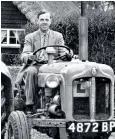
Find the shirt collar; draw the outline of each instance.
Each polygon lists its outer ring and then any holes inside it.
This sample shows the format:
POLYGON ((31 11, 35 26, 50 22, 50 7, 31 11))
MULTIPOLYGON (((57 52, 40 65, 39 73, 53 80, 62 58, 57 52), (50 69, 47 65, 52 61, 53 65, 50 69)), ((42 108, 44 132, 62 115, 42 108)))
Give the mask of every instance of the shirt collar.
POLYGON ((46 33, 44 33, 40 31, 41 38, 42 37, 44 37, 44 35, 49 35, 50 31, 49 29, 46 33))

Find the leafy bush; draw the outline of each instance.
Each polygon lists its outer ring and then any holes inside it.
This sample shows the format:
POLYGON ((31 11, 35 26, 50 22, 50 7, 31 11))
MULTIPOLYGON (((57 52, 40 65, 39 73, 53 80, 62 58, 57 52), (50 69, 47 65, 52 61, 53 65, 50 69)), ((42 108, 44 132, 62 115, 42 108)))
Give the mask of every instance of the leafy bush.
POLYGON ((2 58, 1 58, 3 62, 7 65, 20 65, 21 64, 20 55, 21 54, 12 54, 2 53, 2 58))
MULTIPOLYGON (((101 11, 92 10, 87 13, 88 20, 89 24, 88 31, 88 44, 89 58, 87 58, 91 61, 99 62, 100 63, 104 63, 110 65, 114 70, 115 71, 115 29, 115 12, 114 10, 106 11, 101 11)), ((78 23, 79 13, 78 15, 75 11, 73 12, 66 13, 64 17, 60 16, 60 18, 56 18, 56 16, 51 26, 51 29, 61 32, 63 34, 65 42, 66 45, 73 49, 74 53, 78 54, 79 39, 78 34, 78 23)), ((34 25, 30 23, 26 24, 28 25, 22 27, 26 29, 26 33, 21 36, 20 37, 21 42, 23 45, 24 37, 25 35, 38 29, 38 25, 34 25)))

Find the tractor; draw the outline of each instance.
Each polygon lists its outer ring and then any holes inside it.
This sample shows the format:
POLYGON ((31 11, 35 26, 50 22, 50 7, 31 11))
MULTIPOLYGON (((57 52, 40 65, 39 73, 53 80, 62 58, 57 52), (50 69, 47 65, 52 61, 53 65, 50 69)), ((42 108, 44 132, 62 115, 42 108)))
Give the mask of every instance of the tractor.
MULTIPOLYGON (((38 92, 36 92, 36 96, 35 107, 36 113, 30 115, 26 115, 23 111, 17 110, 19 111, 14 111, 10 114, 8 122, 7 136, 11 139, 12 137, 22 139, 30 139, 30 129, 35 128, 39 131, 45 133, 55 139, 69 139, 97 137, 98 138, 108 139, 110 135, 115 129, 114 108, 114 73, 111 67, 107 65, 94 62, 84 61, 78 59, 74 59, 74 58, 70 61, 60 61, 56 62, 52 60, 52 51, 48 51, 48 55, 49 59, 47 64, 44 64, 40 67, 38 75, 38 92)), ((24 100, 24 93, 20 91, 19 98, 24 100)), ((54 46, 46 46, 50 48, 54 46)), ((38 49, 34 54, 38 52, 38 49)))
MULTIPOLYGON (((88 21, 84 14, 83 10, 79 22, 79 59, 74 56, 68 60, 65 54, 63 57, 57 57, 54 61, 53 56, 55 53, 55 47, 63 47, 71 51, 68 47, 59 45, 53 46, 47 46, 43 48, 39 49, 34 52, 34 56, 35 54, 45 48, 48 55, 48 62, 45 62, 46 64, 41 65, 38 75, 38 90, 35 97, 35 106, 34 108, 36 112, 33 114, 27 114, 22 110, 18 109, 12 112, 9 117, 7 127, 7 138, 10 139, 14 138, 17 139, 31 139, 31 129, 34 128, 40 132, 45 133, 50 137, 54 139, 85 139, 89 138, 94 139, 109 139, 109 137, 115 130, 114 105, 114 74, 113 70, 110 66, 93 62, 88 61, 88 21)), ((19 89, 18 96, 21 100, 25 101, 24 91, 19 89)))

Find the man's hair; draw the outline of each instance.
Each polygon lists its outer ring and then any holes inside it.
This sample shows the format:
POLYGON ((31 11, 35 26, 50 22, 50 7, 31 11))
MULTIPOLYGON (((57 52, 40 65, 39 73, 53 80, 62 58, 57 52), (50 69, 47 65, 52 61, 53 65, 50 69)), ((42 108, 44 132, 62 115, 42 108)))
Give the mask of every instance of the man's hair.
POLYGON ((50 14, 50 18, 52 18, 51 13, 47 11, 43 10, 45 11, 40 11, 37 16, 38 20, 40 16, 40 15, 48 13, 50 14))

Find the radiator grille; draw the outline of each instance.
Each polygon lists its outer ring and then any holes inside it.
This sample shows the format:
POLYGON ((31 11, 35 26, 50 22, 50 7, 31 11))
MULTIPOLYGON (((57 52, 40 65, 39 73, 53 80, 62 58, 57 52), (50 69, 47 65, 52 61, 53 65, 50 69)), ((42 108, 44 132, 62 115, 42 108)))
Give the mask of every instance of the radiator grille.
POLYGON ((73 98, 73 102, 74 106, 73 104, 74 118, 77 119, 82 119, 80 118, 85 119, 89 119, 89 98, 88 97, 86 98, 73 98))
POLYGON ((96 119, 100 120, 103 119, 108 119, 110 115, 110 80, 106 78, 96 78, 96 119))
MULTIPOLYGON (((77 120, 81 120, 90 119, 90 94, 93 92, 89 92, 93 89, 91 89, 92 85, 91 78, 81 78, 83 79, 78 79, 73 81, 73 118, 77 120)), ((110 87, 111 81, 109 79, 100 77, 96 77, 95 80, 95 100, 95 119, 98 120, 105 120, 109 118, 110 116, 110 87)))

